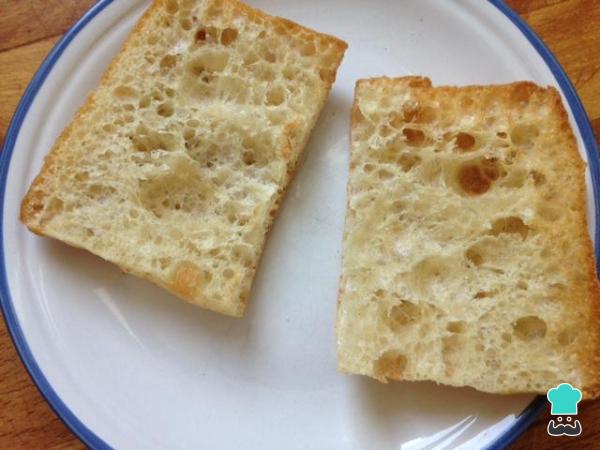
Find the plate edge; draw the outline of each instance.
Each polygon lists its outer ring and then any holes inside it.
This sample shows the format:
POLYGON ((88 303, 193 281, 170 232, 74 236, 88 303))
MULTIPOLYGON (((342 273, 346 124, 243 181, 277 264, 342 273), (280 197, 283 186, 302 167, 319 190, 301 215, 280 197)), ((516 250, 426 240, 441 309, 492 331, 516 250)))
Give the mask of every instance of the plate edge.
MULTIPOLYGON (((88 447, 98 449, 112 449, 109 445, 83 424, 72 412, 56 393, 37 364, 23 334, 10 299, 4 259, 3 225, 4 199, 7 177, 13 150, 22 124, 39 90, 59 58, 79 32, 114 0, 99 0, 69 29, 51 51, 39 67, 24 93, 10 122, 0 157, 0 262, 0 303, 7 329, 19 356, 32 380, 51 408, 63 422, 88 447)), ((570 107, 581 135, 588 158, 588 163, 591 175, 596 217, 595 235, 596 239, 595 254, 598 260, 600 253, 600 159, 598 154, 597 143, 581 101, 566 73, 554 55, 537 34, 502 0, 487 0, 494 6, 518 28, 542 58, 558 83, 570 107)), ((491 449, 503 449, 515 441, 530 425, 547 403, 544 396, 537 396, 517 418, 517 422, 486 448, 491 449)))

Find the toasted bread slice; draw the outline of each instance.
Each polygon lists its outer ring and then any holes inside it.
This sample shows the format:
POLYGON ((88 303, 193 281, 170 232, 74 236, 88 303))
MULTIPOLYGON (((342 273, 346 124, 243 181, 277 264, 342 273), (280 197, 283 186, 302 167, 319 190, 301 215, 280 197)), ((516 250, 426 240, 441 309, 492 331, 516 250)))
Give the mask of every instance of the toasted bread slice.
POLYGON ((266 236, 283 194, 331 88, 346 47, 343 41, 308 29, 284 19, 272 17, 235 0, 156 0, 135 28, 96 89, 55 144, 22 204, 21 219, 32 231, 87 250, 142 278, 148 279, 193 304, 232 316, 242 316, 266 236))
POLYGON ((351 173, 348 188, 349 199, 344 242, 343 269, 338 306, 337 330, 339 367, 342 371, 370 376, 380 380, 429 380, 455 386, 467 386, 493 393, 544 392, 564 381, 583 390, 586 399, 598 396, 600 384, 599 290, 586 215, 585 168, 557 90, 525 82, 497 86, 433 87, 427 78, 370 79, 357 82, 352 117, 351 173))

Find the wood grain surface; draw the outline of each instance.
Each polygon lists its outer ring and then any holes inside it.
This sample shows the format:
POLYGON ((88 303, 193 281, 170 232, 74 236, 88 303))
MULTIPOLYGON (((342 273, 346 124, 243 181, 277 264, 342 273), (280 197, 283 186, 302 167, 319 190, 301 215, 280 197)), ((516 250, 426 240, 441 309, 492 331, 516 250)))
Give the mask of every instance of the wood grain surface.
MULTIPOLYGON (((0 0, 0 143, 3 138, 17 103, 38 66, 59 38, 87 8, 93 4, 95 0, 0 0)), ((573 82, 585 106, 597 136, 600 136, 600 0, 507 0, 508 4, 523 17, 544 40, 556 55, 573 82)), ((16 353, 3 321, 0 325, 0 449, 20 450, 53 449, 78 449, 84 447, 53 413, 31 381, 16 353)), ((551 438, 546 433, 549 411, 540 416, 526 433, 513 444, 512 449, 571 449, 600 448, 600 401, 581 404, 579 418, 583 426, 583 435, 577 438, 551 438)))

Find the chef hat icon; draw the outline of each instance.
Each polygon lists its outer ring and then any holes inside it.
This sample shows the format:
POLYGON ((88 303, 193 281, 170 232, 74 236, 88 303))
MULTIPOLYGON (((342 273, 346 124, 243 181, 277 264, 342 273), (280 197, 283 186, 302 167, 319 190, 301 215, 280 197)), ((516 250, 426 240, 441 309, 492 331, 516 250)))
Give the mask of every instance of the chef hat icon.
POLYGON ((577 405, 582 398, 582 392, 568 383, 560 383, 557 387, 550 389, 547 393, 547 397, 551 405, 551 415, 573 415, 577 414, 577 405))

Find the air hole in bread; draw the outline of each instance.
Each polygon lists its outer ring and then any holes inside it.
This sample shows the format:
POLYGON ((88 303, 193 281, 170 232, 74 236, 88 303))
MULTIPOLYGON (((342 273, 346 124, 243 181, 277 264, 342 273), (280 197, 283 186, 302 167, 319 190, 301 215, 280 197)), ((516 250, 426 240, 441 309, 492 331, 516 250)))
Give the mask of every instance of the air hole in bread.
POLYGON ((270 63, 275 63, 277 60, 276 54, 269 50, 265 50, 267 51, 263 51, 262 56, 264 60, 270 63))
MULTIPOLYGON (((400 115, 398 114, 394 114, 389 122, 390 126, 397 129, 401 129, 405 122, 404 118, 400 115)), ((358 108, 355 108, 356 114, 357 112, 357 116, 356 120, 362 120, 362 114, 358 108)), ((354 116, 354 112, 353 110, 353 114, 354 116)))
POLYGON ((192 212, 203 213, 206 209, 208 202, 200 199, 196 194, 207 188, 197 180, 187 177, 179 178, 173 173, 168 173, 158 177, 146 180, 140 182, 140 187, 141 193, 140 198, 143 207, 152 213, 159 219, 168 214, 177 213, 181 210, 186 213, 192 212))
POLYGON ((139 108, 143 109, 147 108, 150 105, 152 100, 150 96, 144 96, 140 99, 139 104, 139 108))
POLYGON ((420 146, 424 144, 425 140, 425 133, 421 130, 410 128, 404 128, 402 132, 406 139, 406 143, 410 146, 420 146))
POLYGON ((253 151, 248 150, 248 151, 243 152, 242 159, 244 163, 245 164, 249 166, 252 165, 256 162, 255 155, 253 151))
POLYGON ((124 103, 130 102, 134 102, 138 99, 138 94, 137 90, 129 86, 122 85, 115 88, 114 93, 115 97, 120 101, 124 103))
POLYGON ((449 262, 444 258, 440 256, 430 256, 423 259, 414 266, 412 272, 412 282, 413 288, 419 291, 427 291, 433 283, 442 283, 448 275, 451 268, 449 262))
POLYGON ((466 331, 466 323, 463 321, 453 321, 448 323, 446 328, 449 332, 458 334, 463 333, 466 331))
POLYGON ((172 133, 150 131, 141 127, 138 129, 141 131, 132 136, 131 139, 136 150, 142 152, 146 152, 159 149, 166 150, 174 150, 177 145, 177 139, 172 133))
POLYGON ((532 124, 520 124, 513 127, 510 134, 512 143, 517 146, 527 148, 532 146, 535 140, 539 134, 539 130, 537 126, 532 124))
POLYGON ((513 234, 519 234, 524 241, 527 237, 530 229, 523 221, 520 217, 514 216, 509 216, 502 218, 496 219, 492 224, 491 235, 497 236, 502 233, 513 234))
POLYGON ((179 9, 179 5, 177 1, 175 0, 166 0, 165 4, 166 10, 169 14, 176 14, 179 9))
POLYGON ((220 41, 222 45, 228 46, 232 44, 237 38, 238 36, 238 32, 236 29, 230 28, 226 28, 221 32, 221 36, 220 41))
POLYGON ((481 253, 477 246, 473 246, 468 249, 467 249, 465 253, 465 257, 470 265, 473 266, 478 267, 482 265, 484 261, 484 258, 481 253))
POLYGON ((362 166, 362 168, 365 173, 369 173, 373 171, 375 167, 373 164, 367 163, 362 166))
MULTIPOLYGON (((286 80, 293 80, 296 78, 297 74, 297 69, 290 67, 285 67, 282 72, 283 76, 286 80)), ((354 117, 354 109, 352 113, 354 117)))
POLYGON ((106 132, 111 134, 116 132, 116 128, 113 124, 107 123, 109 124, 105 124, 102 126, 102 130, 106 132))
POLYGON ((207 40, 207 33, 205 29, 200 29, 196 31, 195 36, 195 42, 198 44, 200 44, 207 40))
POLYGON ((319 76, 322 81, 328 83, 333 83, 335 80, 335 71, 328 69, 320 69, 319 72, 319 76))
POLYGON ((373 371, 376 377, 382 378, 384 379, 388 377, 395 379, 400 379, 407 366, 408 360, 404 354, 395 350, 389 350, 382 354, 374 363, 373 371))
POLYGON ((263 81, 270 82, 274 81, 276 77, 275 73, 272 68, 267 65, 264 62, 256 64, 255 73, 258 78, 263 81))
POLYGON ((196 133, 195 129, 187 127, 183 129, 183 136, 184 140, 188 141, 194 138, 196 134, 196 133))
MULTIPOLYGON (((476 292, 473 298, 477 300, 480 299, 491 297, 494 295, 494 292, 490 291, 479 291, 477 292, 476 292)), ((480 258, 481 257, 480 255, 476 255, 480 258)))
MULTIPOLYGON (((244 57, 243 65, 247 66, 251 66, 256 63, 259 59, 258 55, 254 52, 248 52, 244 57)), ((286 67, 287 74, 290 75, 290 79, 294 78, 295 76, 295 71, 289 67, 286 67), (293 71, 293 75, 292 77, 292 73, 293 71)), ((288 78, 287 75, 286 78, 288 78)))
POLYGON ((577 330, 573 328, 568 328, 563 330, 558 334, 557 339, 559 345, 564 346, 568 346, 572 344, 575 340, 577 338, 577 334, 578 334, 577 330))
POLYGON ((527 290, 528 288, 528 283, 522 280, 519 280, 516 285, 517 287, 518 288, 522 290, 527 290))
POLYGON ((409 153, 402 153, 398 158, 398 163, 404 172, 408 172, 409 171, 416 166, 421 162, 421 158, 417 155, 409 153))
POLYGON ((229 55, 225 50, 221 51, 211 50, 213 51, 206 51, 200 55, 195 57, 188 65, 188 72, 190 72, 196 76, 200 76, 205 72, 213 73, 223 71, 227 65, 229 60, 229 55))
POLYGON ((248 247, 241 245, 236 245, 233 249, 232 253, 234 258, 239 261, 246 259, 250 256, 250 250, 248 247))
POLYGON ((266 104, 269 106, 277 106, 282 104, 285 100, 285 93, 284 89, 280 86, 275 86, 268 91, 266 95, 266 104))
POLYGON ((390 179, 394 177, 394 174, 391 172, 385 169, 380 169, 377 174, 378 178, 381 180, 386 180, 390 179))
POLYGON ((479 165, 471 164, 466 164, 461 167, 458 172, 458 178, 459 184, 463 192, 469 195, 482 195, 490 189, 492 182, 489 178, 484 175, 479 165))
POLYGON ((191 20, 187 18, 181 18, 179 24, 180 22, 180 25, 183 30, 187 31, 191 30, 193 25, 191 20))
POLYGON ((177 60, 177 56, 175 55, 165 55, 160 61, 159 65, 161 69, 167 70, 171 69, 176 66, 177 60))
POLYGON ((541 172, 534 170, 530 170, 530 175, 533 180, 536 187, 542 186, 546 181, 546 179, 545 175, 541 172))
POLYGON ((168 101, 158 106, 157 110, 157 114, 163 117, 169 117, 173 115, 174 113, 174 107, 172 102, 168 101))
POLYGON ((152 95, 152 99, 158 101, 162 101, 164 98, 163 93, 159 90, 157 89, 153 91, 152 95))
POLYGON ((481 195, 487 192, 498 178, 506 174, 503 168, 499 164, 496 158, 485 158, 480 160, 463 163, 457 171, 458 184, 464 194, 471 195, 481 195))
POLYGON ((223 272, 223 277, 227 279, 230 279, 234 277, 234 272, 232 269, 228 268, 226 268, 223 272))
POLYGON ((506 139, 508 136, 506 132, 498 132, 496 133, 497 137, 498 137, 502 139, 506 139))
POLYGON ((403 122, 413 122, 416 118, 420 109, 420 103, 415 100, 409 100, 402 105, 402 116, 396 115, 392 120, 392 125, 396 127, 396 128, 400 128, 403 122))
POLYGON ((147 43, 151 46, 154 45, 159 42, 160 38, 160 35, 155 33, 151 34, 150 34, 147 39, 147 43))
POLYGON ((390 208, 391 211, 395 213, 399 213, 403 211, 405 207, 405 205, 402 201, 398 200, 394 200, 390 208))
POLYGON ((455 140, 456 146, 462 151, 469 151, 474 149, 476 141, 475 137, 471 134, 465 132, 461 132, 457 134, 455 140))
POLYGON ((516 322, 513 323, 513 329, 515 336, 519 339, 527 342, 542 338, 546 335, 547 327, 546 322, 537 316, 527 316, 519 318, 516 322))
POLYGON ((281 110, 269 110, 267 113, 270 122, 274 125, 280 125, 285 123, 286 121, 286 112, 281 110))
POLYGON ((418 322, 422 316, 422 307, 409 301, 403 301, 399 303, 391 307, 391 308, 388 314, 389 320, 389 325, 392 330, 397 331, 403 327, 418 322))

